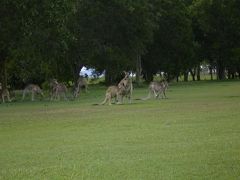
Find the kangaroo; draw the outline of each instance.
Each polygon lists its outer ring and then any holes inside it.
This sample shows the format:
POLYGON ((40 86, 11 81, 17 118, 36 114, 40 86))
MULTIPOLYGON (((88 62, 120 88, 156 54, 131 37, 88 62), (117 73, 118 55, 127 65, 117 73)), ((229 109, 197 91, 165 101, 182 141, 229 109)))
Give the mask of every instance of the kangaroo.
POLYGON ((151 98, 151 96, 154 96, 156 100, 157 99, 158 99, 160 95, 161 94, 162 94, 162 98, 165 97, 163 98, 167 98, 166 95, 166 90, 168 89, 168 85, 167 81, 162 81, 160 82, 151 82, 149 86, 149 93, 147 97, 146 98, 142 98, 142 100, 146 100, 151 98))
POLYGON ((66 85, 62 84, 64 83, 59 83, 56 79, 52 79, 50 82, 50 86, 51 90, 50 95, 50 97, 51 95, 50 100, 60 100, 60 96, 62 95, 66 101, 67 99, 66 95, 67 93, 67 89, 66 85))
POLYGON ((107 101, 109 105, 113 105, 112 104, 111 102, 114 97, 115 99, 115 104, 117 101, 119 88, 116 86, 109 86, 106 92, 104 101, 101 103, 99 104, 102 105, 103 105, 107 103, 107 101))
POLYGON ((117 104, 123 103, 123 97, 128 97, 130 103, 131 103, 132 93, 133 88, 131 79, 129 78, 129 74, 125 72, 125 77, 119 82, 117 86, 109 86, 106 92, 104 101, 101 103, 99 104, 102 105, 106 104, 107 101, 109 105, 111 105, 111 101, 114 97, 115 98, 115 102, 119 103, 117 104))
POLYGON ((31 93, 31 101, 34 101, 35 99, 35 95, 38 94, 42 96, 43 97, 44 95, 42 90, 38 85, 34 84, 29 84, 24 88, 23 93, 22 100, 24 100, 27 93, 31 93))
POLYGON ((125 75, 125 76, 118 84, 118 98, 119 102, 117 103, 123 103, 123 98, 126 97, 129 99, 129 103, 131 103, 132 99, 132 93, 133 89, 132 80, 131 81, 130 77, 129 73, 128 73, 124 71, 125 75))
POLYGON ((3 103, 5 103, 5 97, 7 97, 9 103, 10 101, 11 103, 10 94, 7 88, 3 88, 2 84, 0 82, 0 93, 2 100, 3 103))
POLYGON ((85 89, 86 94, 88 91, 88 86, 87 81, 84 77, 80 76, 78 79, 78 80, 74 88, 74 90, 73 94, 74 98, 77 98, 78 97, 81 90, 81 89, 85 89))

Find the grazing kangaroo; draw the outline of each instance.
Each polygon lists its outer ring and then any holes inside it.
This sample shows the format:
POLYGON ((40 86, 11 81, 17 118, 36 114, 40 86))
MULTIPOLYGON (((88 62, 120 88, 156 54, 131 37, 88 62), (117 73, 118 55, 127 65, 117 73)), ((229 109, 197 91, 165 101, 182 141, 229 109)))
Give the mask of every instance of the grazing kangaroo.
POLYGON ((81 75, 78 79, 77 84, 75 85, 73 94, 74 98, 77 98, 78 97, 81 90, 81 89, 85 89, 86 94, 88 91, 88 87, 87 80, 83 77, 81 75))
POLYGON ((35 99, 35 95, 37 94, 41 95, 42 98, 44 96, 43 93, 42 89, 37 85, 35 84, 30 84, 28 85, 24 88, 23 93, 22 100, 24 100, 26 95, 26 93, 31 93, 31 101, 34 101, 35 99))
POLYGON ((123 101, 123 97, 128 97, 130 104, 131 102, 132 92, 133 88, 131 79, 130 78, 128 73, 124 72, 125 73, 125 77, 119 82, 117 86, 112 86, 108 87, 107 91, 106 92, 104 101, 101 103, 99 104, 102 105, 106 104, 107 101, 109 105, 111 105, 111 101, 114 97, 115 98, 115 102, 122 103, 123 101), (120 102, 119 100, 120 98, 120 102))
POLYGON ((65 85, 62 83, 57 83, 59 82, 55 79, 52 79, 50 82, 50 86, 51 90, 50 95, 50 97, 51 95, 50 100, 60 100, 60 96, 62 95, 66 101, 67 99, 66 95, 67 93, 67 89, 66 85, 65 85))
POLYGON ((160 82, 151 82, 149 86, 149 93, 147 97, 146 98, 142 98, 142 100, 146 100, 151 98, 151 96, 154 96, 156 100, 157 99, 158 99, 160 95, 161 94, 162 94, 162 98, 165 97, 163 98, 167 98, 166 95, 166 90, 168 89, 168 85, 167 81, 162 81, 160 82))
POLYGON ((1 98, 3 103, 5 103, 5 97, 7 97, 9 103, 10 101, 11 103, 10 94, 7 88, 3 88, 2 84, 0 82, 0 92, 1 98))

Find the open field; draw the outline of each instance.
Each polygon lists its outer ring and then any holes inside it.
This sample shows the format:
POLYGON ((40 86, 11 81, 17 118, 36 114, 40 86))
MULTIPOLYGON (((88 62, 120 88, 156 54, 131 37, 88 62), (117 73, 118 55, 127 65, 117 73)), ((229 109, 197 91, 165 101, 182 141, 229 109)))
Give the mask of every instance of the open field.
MULTIPOLYGON (((105 106, 95 106, 91 104, 103 101, 106 87, 90 87, 90 93, 82 95, 79 101, 55 102, 42 101, 38 102, 20 102, 0 104, 0 179, 121 179, 214 179, 238 179, 240 175, 240 81, 230 82, 197 82, 172 84, 167 94, 168 99, 140 101, 134 100, 132 104, 105 106)), ((147 96, 147 90, 145 86, 134 90, 134 98, 147 96)))

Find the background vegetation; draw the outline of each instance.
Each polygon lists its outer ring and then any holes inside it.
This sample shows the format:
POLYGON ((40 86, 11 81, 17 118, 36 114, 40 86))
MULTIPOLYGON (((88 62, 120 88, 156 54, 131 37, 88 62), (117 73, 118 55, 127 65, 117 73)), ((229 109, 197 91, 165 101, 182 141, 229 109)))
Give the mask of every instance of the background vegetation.
POLYGON ((65 82, 76 79, 82 66, 94 68, 99 72, 106 71, 105 79, 108 84, 117 81, 122 70, 129 70, 136 73, 136 80, 138 83, 141 73, 146 81, 151 81, 156 73, 163 72, 169 80, 185 74, 184 81, 188 80, 189 71, 194 79, 200 80, 200 64, 207 64, 211 73, 216 68, 218 80, 236 78, 240 73, 240 2, 236 0, 136 0, 57 0, 51 1, 45 0, 41 1, 17 0, 1 0, 0 5, 0 80, 5 85, 9 84, 13 88, 20 88, 28 82, 40 84, 53 77, 65 82))

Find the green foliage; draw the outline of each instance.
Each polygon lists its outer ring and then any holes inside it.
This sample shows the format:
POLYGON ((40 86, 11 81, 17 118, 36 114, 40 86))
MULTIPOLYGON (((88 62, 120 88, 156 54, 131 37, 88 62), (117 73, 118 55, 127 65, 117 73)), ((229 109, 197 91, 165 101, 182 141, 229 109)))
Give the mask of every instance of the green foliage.
MULTIPOLYGON (((239 10, 239 1, 235 0, 223 1, 225 0, 214 0, 210 1, 204 0, 195 1, 195 2, 192 6, 192 12, 194 20, 195 26, 195 30, 196 40, 201 44, 202 56, 209 60, 211 64, 215 64, 218 71, 218 79, 225 79, 224 70, 233 71, 235 72, 239 70, 234 69, 235 65, 232 60, 234 56, 232 53, 234 49, 239 48, 240 44, 238 39, 240 38, 239 27, 240 29, 239 10)), ((236 60, 240 58, 240 56, 235 56, 236 60)), ((236 65, 240 67, 240 64, 236 65)))
POLYGON ((0 6, 0 81, 8 81, 16 87, 19 87, 26 82, 34 82, 41 83, 53 77, 63 81, 76 80, 80 69, 84 66, 95 68, 99 72, 106 71, 113 83, 124 69, 137 72, 141 69, 135 67, 141 56, 144 75, 151 81, 154 74, 163 70, 169 78, 178 76, 182 73, 186 73, 200 64, 205 59, 213 68, 217 68, 219 80, 223 78, 225 69, 234 76, 240 72, 239 63, 240 55, 236 53, 240 46, 239 41, 240 36, 239 1, 235 0, 193 0, 176 1, 172 0, 137 0, 133 1, 125 0, 79 0, 29 1, 25 0, 19 1, 1 0, 0 6))
POLYGON ((54 75, 61 78, 65 77, 69 77, 68 71, 62 71, 68 68, 65 56, 67 49, 67 42, 70 37, 66 24, 68 18, 72 11, 71 1, 56 1, 52 2, 46 1, 38 2, 20 1, 22 2, 2 0, 0 5, 2 14, 1 19, 1 24, 2 28, 0 33, 1 55, 0 60, 8 61, 9 73, 14 76, 18 76, 19 81, 41 81, 46 77, 54 75), (19 74, 13 75, 17 70, 19 74), (51 69, 51 72, 48 70, 51 69))
POLYGON ((191 24, 190 15, 189 15, 187 6, 181 1, 155 1, 155 14, 160 14, 157 21, 158 25, 158 29, 155 31, 154 38, 154 43, 150 45, 148 49, 148 53, 143 57, 144 61, 143 60, 144 68, 145 72, 149 72, 153 74, 160 71, 166 72, 170 77, 170 75, 175 76, 179 75, 181 71, 185 71, 187 68, 192 67, 192 62, 193 50, 192 48, 193 44, 191 24))
POLYGON ((77 13, 76 23, 77 23, 80 37, 77 36, 77 41, 79 41, 80 47, 84 49, 84 52, 82 56, 89 59, 89 64, 93 66, 100 71, 106 70, 113 75, 123 70, 129 70, 134 68, 135 64, 135 60, 138 54, 144 54, 147 45, 152 39, 153 30, 155 25, 153 19, 153 15, 151 11, 151 4, 147 1, 117 1, 113 0, 107 1, 94 1, 84 0, 79 2, 77 13))

